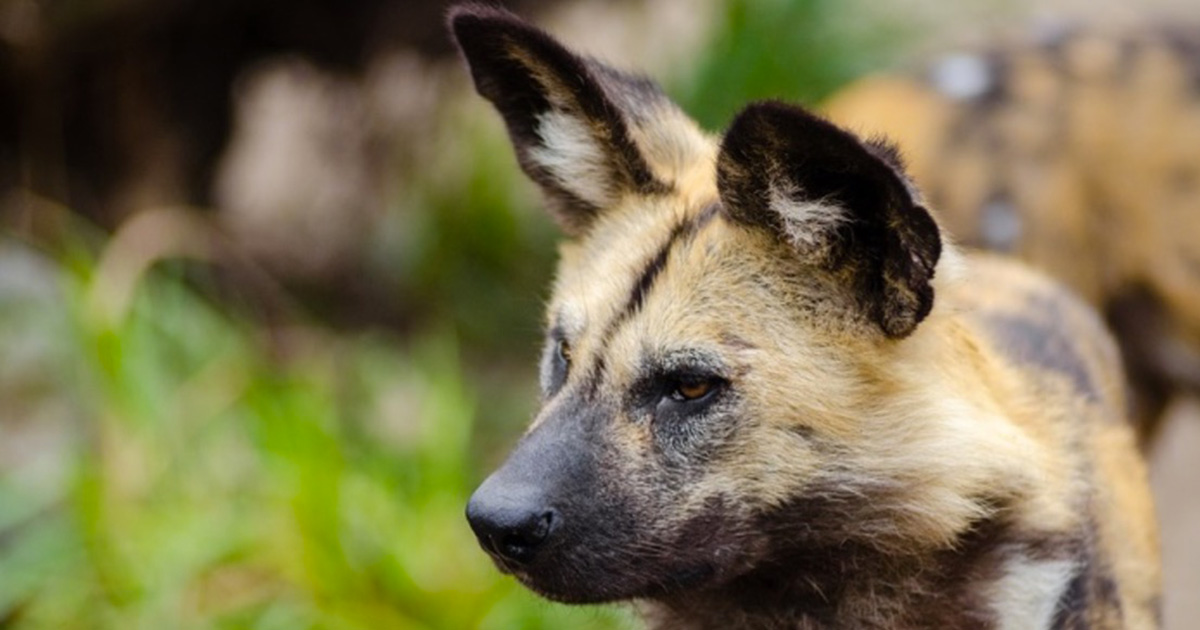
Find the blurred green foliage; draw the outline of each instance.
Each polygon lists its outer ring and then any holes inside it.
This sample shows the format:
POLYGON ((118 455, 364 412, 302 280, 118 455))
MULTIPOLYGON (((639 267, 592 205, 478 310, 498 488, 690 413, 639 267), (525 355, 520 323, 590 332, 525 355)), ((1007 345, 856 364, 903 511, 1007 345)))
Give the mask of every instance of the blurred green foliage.
MULTIPOLYGON (((473 121, 451 107, 429 160, 416 169, 378 239, 374 267, 413 305, 414 325, 401 337, 378 332, 340 333, 309 325, 299 314, 291 326, 264 331, 196 292, 180 267, 162 263, 142 279, 130 304, 112 316, 96 308, 92 296, 103 288, 93 256, 80 247, 53 260, 55 292, 37 307, 0 301, 0 382, 21 370, 50 374, 24 395, 57 401, 64 437, 51 483, 0 473, 0 628, 372 628, 611 628, 636 626, 628 610, 608 607, 570 608, 544 602, 497 572, 476 544, 461 514, 469 492, 498 460, 531 410, 541 299, 552 268, 554 228, 536 209, 530 186, 521 179, 497 120, 473 121), (47 341, 39 364, 19 364, 12 348, 32 338, 47 341)), ((772 96, 811 102, 875 62, 897 39, 885 29, 848 28, 832 0, 731 0, 721 5, 713 40, 692 75, 674 78, 673 92, 707 127, 721 127, 746 99, 772 96)))
MULTIPOLYGON (((99 279, 88 260, 72 260, 58 274, 67 318, 39 334, 66 340, 74 352, 56 371, 75 378, 58 386, 82 411, 59 492, 33 492, 0 478, 0 619, 21 628, 612 628, 622 617, 618 611, 549 606, 498 574, 476 546, 462 516, 464 499, 481 473, 469 449, 479 400, 464 376, 453 334, 435 334, 407 343, 373 334, 337 337, 317 330, 290 330, 286 358, 277 357, 254 328, 229 319, 164 269, 145 278, 128 313, 110 322, 90 302, 99 279)), ((23 327, 43 325, 30 316, 23 327)))
POLYGON ((717 26, 710 42, 702 51, 694 73, 679 78, 674 94, 684 109, 706 128, 721 129, 749 100, 776 99, 810 105, 815 104, 845 83, 867 72, 887 65, 891 54, 913 34, 899 25, 870 16, 847 13, 847 3, 836 0, 728 0, 718 6, 717 26))

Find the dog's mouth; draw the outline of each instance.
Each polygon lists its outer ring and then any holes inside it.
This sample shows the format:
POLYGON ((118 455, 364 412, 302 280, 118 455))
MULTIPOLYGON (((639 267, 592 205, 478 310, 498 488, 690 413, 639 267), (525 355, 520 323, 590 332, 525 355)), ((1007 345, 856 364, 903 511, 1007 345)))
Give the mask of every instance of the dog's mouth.
POLYGON ((654 566, 655 562, 648 558, 643 569, 629 564, 620 569, 611 569, 573 564, 568 560, 548 559, 524 566, 494 558, 497 566, 501 571, 514 577, 529 589, 548 599, 562 603, 581 604, 603 603, 634 598, 656 598, 701 586, 715 579, 719 573, 718 568, 710 562, 705 561, 670 567, 654 566))
POLYGON ((486 553, 492 560, 494 564, 501 573, 516 576, 520 579, 522 573, 521 566, 517 563, 508 560, 490 552, 486 553))

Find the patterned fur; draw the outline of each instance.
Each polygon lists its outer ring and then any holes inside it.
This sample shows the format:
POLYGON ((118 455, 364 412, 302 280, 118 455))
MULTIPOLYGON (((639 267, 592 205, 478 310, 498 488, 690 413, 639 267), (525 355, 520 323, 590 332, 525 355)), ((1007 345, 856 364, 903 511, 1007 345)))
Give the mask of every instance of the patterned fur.
POLYGON ((1163 29, 1118 33, 1066 29, 1040 41, 969 55, 952 55, 933 65, 925 79, 881 76, 861 80, 833 97, 825 108, 832 120, 863 132, 884 134, 898 141, 918 185, 939 210, 948 229, 964 244, 1013 254, 1056 277, 1103 311, 1118 335, 1134 386, 1135 411, 1144 441, 1153 436, 1166 403, 1176 391, 1200 392, 1200 167, 1200 31, 1163 29))
POLYGON ((496 106, 507 125, 523 170, 544 188, 552 212, 567 234, 547 314, 547 341, 542 363, 543 407, 504 465, 482 484, 467 507, 468 520, 497 566, 546 598, 575 603, 634 600, 654 628, 958 628, 1081 629, 1158 627, 1159 573, 1152 503, 1130 425, 1116 347, 1093 312, 1058 285, 1014 262, 953 247, 889 144, 861 139, 797 107, 771 102, 748 105, 719 140, 704 133, 647 79, 629 76, 568 51, 546 34, 499 9, 466 4, 451 11, 449 23, 479 92, 496 106))

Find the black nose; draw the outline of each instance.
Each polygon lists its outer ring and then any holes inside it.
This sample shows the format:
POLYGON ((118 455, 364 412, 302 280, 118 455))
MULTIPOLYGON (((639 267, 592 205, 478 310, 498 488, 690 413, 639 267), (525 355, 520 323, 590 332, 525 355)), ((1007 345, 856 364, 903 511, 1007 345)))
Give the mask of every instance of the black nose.
POLYGON ((560 520, 557 511, 545 505, 538 491, 527 486, 506 487, 486 483, 474 493, 467 506, 466 516, 482 547, 490 553, 500 558, 520 564, 528 563, 557 527, 560 520))

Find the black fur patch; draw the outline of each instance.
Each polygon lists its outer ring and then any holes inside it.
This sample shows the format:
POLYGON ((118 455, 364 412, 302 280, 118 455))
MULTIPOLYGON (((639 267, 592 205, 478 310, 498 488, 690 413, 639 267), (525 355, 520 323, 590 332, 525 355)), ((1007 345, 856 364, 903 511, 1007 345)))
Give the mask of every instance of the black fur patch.
MULTIPOLYGON (((963 534, 953 546, 940 551, 911 555, 885 552, 860 535, 866 526, 888 527, 887 518, 861 506, 862 496, 850 501, 838 492, 817 494, 796 499, 765 515, 751 530, 771 538, 764 555, 770 560, 714 589, 682 594, 665 602, 680 618, 697 620, 697 627, 812 628, 841 627, 958 628, 987 628, 994 624, 993 613, 980 588, 1000 574, 1004 557, 1000 550, 1015 534, 1002 518, 983 519, 963 534), (880 613, 874 605, 894 597, 911 613, 892 617, 855 617, 880 613), (720 618, 733 612, 736 617, 720 618)), ((889 609, 898 614, 900 607, 889 609)))
POLYGON ((1072 579, 1056 604, 1055 615, 1050 626, 1052 630, 1089 630, 1099 627, 1108 627, 1122 618, 1122 605, 1117 584, 1105 567, 1098 564, 1091 543, 1083 545, 1080 555, 1081 563, 1072 579))
POLYGON ((1093 401, 1100 400, 1100 394, 1076 348, 1072 346, 1066 333, 1058 327, 1062 322, 1023 315, 999 313, 984 313, 979 318, 994 340, 997 349, 1018 364, 1032 364, 1062 375, 1070 381, 1078 393, 1093 401))
POLYGON ((1088 575, 1085 569, 1077 572, 1056 604, 1056 612, 1051 626, 1052 630, 1072 630, 1081 629, 1086 630, 1087 626, 1086 610, 1088 603, 1088 575))
MULTIPOLYGON (((747 107, 735 120, 724 139, 718 161, 718 188, 728 216, 744 224, 764 228, 789 241, 783 218, 771 208, 772 195, 788 194, 796 201, 824 201, 841 207, 847 218, 820 240, 831 245, 817 262, 833 271, 850 271, 858 301, 889 337, 906 337, 932 309, 933 289, 930 283, 942 248, 939 229, 931 216, 911 195, 903 174, 897 170, 900 160, 897 152, 878 142, 868 146, 850 133, 802 109, 776 102, 762 102, 747 107)), ((819 252, 799 252, 803 259, 819 252)))
POLYGON ((631 137, 620 105, 638 100, 633 95, 657 94, 657 88, 648 80, 627 75, 575 55, 549 35, 501 8, 469 4, 454 6, 447 16, 450 30, 469 67, 478 93, 494 104, 505 121, 523 170, 546 191, 557 219, 569 234, 581 234, 600 209, 585 201, 530 157, 530 151, 543 144, 538 134, 539 116, 553 110, 580 118, 607 155, 610 181, 589 183, 606 185, 610 190, 628 190, 648 194, 664 192, 669 187, 656 179, 631 137))

